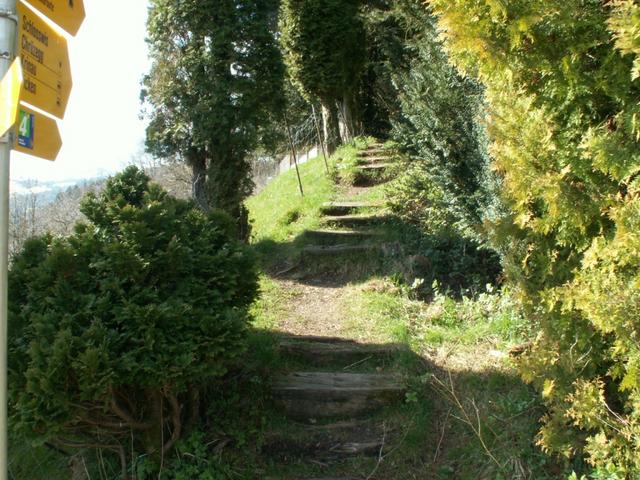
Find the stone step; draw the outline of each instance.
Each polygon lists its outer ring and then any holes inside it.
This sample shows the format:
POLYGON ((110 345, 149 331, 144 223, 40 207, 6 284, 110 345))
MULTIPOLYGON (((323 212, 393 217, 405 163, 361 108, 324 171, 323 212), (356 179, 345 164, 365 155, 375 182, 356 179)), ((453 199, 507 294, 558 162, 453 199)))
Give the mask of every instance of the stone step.
POLYGON ((354 227, 371 225, 378 223, 382 223, 391 219, 391 216, 387 214, 361 214, 359 215, 326 216, 322 219, 324 223, 334 226, 347 227, 354 227))
POLYGON ((305 236, 311 239, 322 242, 343 242, 349 240, 369 240, 380 236, 379 232, 364 230, 306 230, 304 233, 305 236))
POLYGON ((274 458, 311 458, 319 460, 331 460, 359 456, 376 456, 390 448, 389 433, 385 428, 384 424, 368 421, 359 422, 349 421, 322 426, 300 425, 293 429, 289 428, 281 432, 271 432, 266 434, 263 452, 274 458))
POLYGON ((401 399, 405 391, 405 387, 397 375, 323 372, 296 372, 278 377, 274 380, 272 389, 276 400, 290 417, 310 420, 320 418, 353 418, 393 403, 401 399))
POLYGON ((353 245, 343 244, 345 245, 332 245, 328 246, 316 245, 305 247, 302 251, 304 255, 313 256, 332 256, 344 254, 361 253, 366 253, 381 249, 380 245, 367 244, 353 245))
POLYGON ((304 361, 315 366, 340 365, 344 368, 354 366, 370 361, 379 362, 392 356, 400 351, 401 347, 397 345, 373 345, 361 344, 351 341, 340 342, 336 341, 331 342, 319 341, 283 340, 279 346, 282 355, 304 361))
POLYGON ((384 205, 381 203, 353 202, 329 202, 323 204, 321 208, 321 212, 326 215, 334 215, 336 216, 349 214, 359 210, 366 209, 379 208, 384 205))

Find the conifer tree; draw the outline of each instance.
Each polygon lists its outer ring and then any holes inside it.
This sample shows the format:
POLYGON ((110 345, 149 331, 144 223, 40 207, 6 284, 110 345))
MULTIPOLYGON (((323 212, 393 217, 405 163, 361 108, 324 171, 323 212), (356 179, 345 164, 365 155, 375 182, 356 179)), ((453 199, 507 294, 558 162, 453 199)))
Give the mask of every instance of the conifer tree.
POLYGON ((35 442, 49 442, 61 449, 94 448, 119 453, 125 479, 130 450, 142 451, 157 459, 168 453, 185 432, 196 425, 200 410, 200 391, 236 365, 246 346, 246 332, 250 320, 248 308, 257 296, 257 279, 253 258, 245 245, 234 239, 234 225, 227 215, 217 212, 206 215, 191 202, 173 198, 134 166, 108 180, 100 194, 88 193, 81 205, 87 223, 77 223, 73 234, 63 239, 47 235, 30 239, 15 259, 10 272, 9 325, 10 399, 13 429, 22 437, 35 442))
POLYGON ((277 119, 283 103, 282 85, 284 69, 274 33, 277 10, 277 0, 186 0, 178 2, 167 0, 152 0, 148 24, 148 41, 153 62, 151 70, 145 80, 143 95, 150 108, 150 124, 147 131, 147 149, 158 157, 173 157, 188 164, 193 170, 193 195, 199 206, 205 210, 219 208, 229 212, 242 226, 244 217, 241 202, 251 193, 250 167, 246 157, 264 140, 270 123, 277 119))
POLYGON ((358 123, 357 95, 359 82, 365 60, 364 31, 356 0, 283 0, 280 18, 281 41, 288 72, 297 88, 309 101, 320 100, 323 110, 326 140, 330 154, 341 141, 337 105, 342 105, 348 138, 353 134, 358 123))
MULTIPOLYGON (((377 49, 379 82, 386 82, 387 102, 391 96, 397 102, 388 111, 392 125, 391 136, 412 158, 412 168, 405 174, 412 180, 423 179, 399 196, 412 195, 416 198, 423 192, 416 191, 419 186, 437 189, 442 198, 440 207, 451 219, 449 229, 483 244, 488 245, 488 236, 483 227, 484 220, 501 215, 501 206, 497 193, 499 181, 491 171, 484 124, 484 102, 482 85, 470 78, 463 78, 450 63, 439 38, 434 18, 420 0, 399 0, 370 14, 370 34, 377 49)), ((407 208, 405 202, 399 209, 407 208)))

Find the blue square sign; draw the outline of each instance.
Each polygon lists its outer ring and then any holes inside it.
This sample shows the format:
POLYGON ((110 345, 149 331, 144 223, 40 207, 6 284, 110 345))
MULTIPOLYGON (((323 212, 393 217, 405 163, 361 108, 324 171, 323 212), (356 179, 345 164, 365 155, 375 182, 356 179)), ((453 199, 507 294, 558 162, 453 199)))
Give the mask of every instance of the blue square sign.
POLYGON ((33 150, 34 146, 35 115, 26 112, 21 109, 19 113, 18 136, 18 145, 25 148, 33 150))

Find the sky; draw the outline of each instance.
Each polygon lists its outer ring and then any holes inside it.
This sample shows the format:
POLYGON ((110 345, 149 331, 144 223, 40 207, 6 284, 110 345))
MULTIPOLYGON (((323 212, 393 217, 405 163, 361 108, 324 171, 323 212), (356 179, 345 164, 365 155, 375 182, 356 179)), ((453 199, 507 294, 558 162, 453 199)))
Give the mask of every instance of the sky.
POLYGON ((141 154, 143 147, 145 123, 140 117, 141 107, 139 99, 141 79, 150 66, 145 38, 146 32, 147 0, 84 0, 86 18, 77 36, 68 38, 73 82, 73 88, 64 119, 59 122, 63 145, 56 161, 51 162, 12 152, 11 167, 11 180, 61 181, 71 179, 92 178, 114 173, 129 163, 133 156, 141 154))

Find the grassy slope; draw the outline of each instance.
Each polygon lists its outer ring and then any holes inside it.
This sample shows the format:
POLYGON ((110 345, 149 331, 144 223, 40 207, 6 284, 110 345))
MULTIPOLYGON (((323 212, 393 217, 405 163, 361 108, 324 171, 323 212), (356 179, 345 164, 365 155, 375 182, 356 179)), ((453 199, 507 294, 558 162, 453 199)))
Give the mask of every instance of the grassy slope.
MULTIPOLYGON (((501 292, 486 292, 471 298, 456 299, 437 293, 430 303, 413 300, 413 288, 398 281, 401 265, 398 259, 393 259, 382 269, 372 263, 367 275, 358 275, 345 284, 343 297, 345 321, 356 339, 373 342, 399 342, 408 344, 420 361, 413 360, 407 371, 412 389, 407 397, 406 416, 413 425, 408 428, 403 448, 396 449, 378 469, 379 478, 541 479, 562 477, 557 467, 534 447, 537 419, 544 413, 534 392, 520 381, 506 352, 510 347, 523 341, 526 335, 526 327, 507 296, 501 292), (425 414, 425 405, 431 414, 425 414)), ((340 188, 333 185, 325 175, 322 160, 316 159, 303 166, 301 170, 306 196, 302 201, 297 191, 297 180, 293 171, 287 172, 248 202, 254 227, 254 239, 267 269, 298 250, 304 244, 303 229, 318 226, 320 203, 340 197, 340 188)), ((271 277, 263 275, 263 296, 255 310, 258 327, 277 331, 282 311, 274 314, 290 298, 271 277)), ((347 159, 335 171, 348 171, 357 149, 346 147, 331 160, 347 159)), ((384 189, 379 187, 363 192, 365 199, 384 198, 384 189)), ((388 225, 385 236, 399 242, 396 225, 388 225)))
POLYGON ((253 228, 253 238, 256 243, 265 240, 280 242, 286 241, 306 228, 312 228, 318 225, 320 216, 317 207, 326 201, 330 201, 335 195, 335 185, 327 175, 325 165, 321 158, 315 158, 299 166, 301 180, 303 186, 304 196, 300 196, 296 171, 292 169, 277 177, 262 191, 257 195, 252 197, 246 202, 248 207, 253 228))

